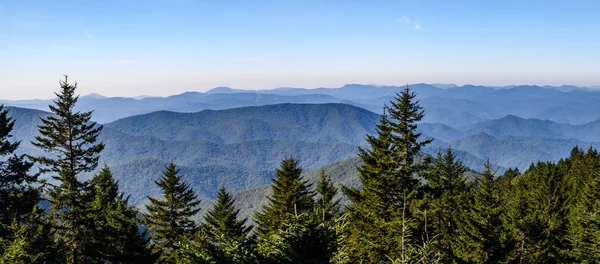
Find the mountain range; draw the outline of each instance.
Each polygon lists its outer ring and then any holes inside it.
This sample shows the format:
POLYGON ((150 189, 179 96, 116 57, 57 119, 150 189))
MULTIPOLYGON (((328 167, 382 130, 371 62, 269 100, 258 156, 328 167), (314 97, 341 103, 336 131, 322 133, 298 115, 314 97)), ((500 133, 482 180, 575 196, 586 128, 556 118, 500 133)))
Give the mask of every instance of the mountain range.
MULTIPOLYGON (((316 171, 319 167, 356 157, 358 146, 365 146, 365 134, 375 134, 375 125, 379 119, 379 114, 352 105, 335 103, 319 104, 287 104, 280 104, 237 108, 222 110, 205 110, 193 113, 181 113, 169 111, 159 111, 125 118, 106 124, 100 139, 107 145, 100 162, 111 167, 125 192, 131 195, 134 202, 143 203, 148 195, 155 195, 159 192, 154 183, 167 163, 173 161, 179 165, 181 172, 203 198, 212 199, 220 186, 224 185, 233 192, 246 191, 269 183, 280 160, 285 157, 292 156, 299 159, 306 172, 316 171)), ((418 128, 425 138, 435 138, 434 142, 425 148, 425 152, 433 154, 449 146, 453 148, 464 163, 472 169, 480 170, 487 157, 502 170, 513 166, 523 170, 537 160, 557 160, 567 155, 574 146, 599 146, 600 121, 574 125, 508 115, 502 118, 482 121, 469 125, 455 127, 440 123, 421 123, 418 128)), ((17 121, 14 132, 15 136, 23 141, 21 151, 35 155, 42 154, 29 143, 36 134, 39 117, 49 114, 38 110, 10 107, 9 111, 17 121)), ((357 183, 356 172, 349 169, 335 175, 336 183, 357 183)))
MULTIPOLYGON (((411 84, 411 89, 417 93, 417 97, 428 114, 422 122, 433 123, 441 123, 454 127, 462 127, 489 120, 501 118, 508 115, 552 121, 567 124, 585 124, 599 119, 600 101, 600 91, 592 89, 573 86, 532 86, 522 85, 497 87, 493 86, 480 86, 466 85, 462 86, 438 84, 411 84)), ((78 105, 78 110, 86 111, 95 110, 94 119, 101 123, 109 123, 123 118, 162 110, 191 113, 209 109, 218 110, 250 106, 256 106, 287 103, 305 104, 339 103, 354 105, 378 113, 382 113, 384 104, 388 103, 403 86, 389 86, 349 84, 338 88, 281 88, 270 90, 239 90, 226 87, 219 87, 206 92, 189 92, 166 97, 153 97, 143 96, 132 98, 106 97, 96 94, 82 96, 78 105)), ((0 100, 4 105, 42 110, 46 110, 51 100, 24 100, 16 101, 0 100)))

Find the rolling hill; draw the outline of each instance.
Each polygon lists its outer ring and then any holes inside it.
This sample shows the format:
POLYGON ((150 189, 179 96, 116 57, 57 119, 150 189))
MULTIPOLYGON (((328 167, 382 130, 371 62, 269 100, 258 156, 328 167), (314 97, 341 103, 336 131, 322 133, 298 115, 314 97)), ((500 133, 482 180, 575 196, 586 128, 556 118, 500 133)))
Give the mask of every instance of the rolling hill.
MULTIPOLYGON (((112 167, 124 190, 131 194, 134 202, 143 203, 146 195, 153 195, 158 192, 153 183, 168 162, 174 161, 181 167, 182 173, 204 199, 213 198, 219 186, 224 185, 233 192, 242 191, 268 184, 282 158, 292 156, 299 159, 301 164, 308 173, 322 166, 355 157, 358 146, 364 144, 364 134, 373 134, 375 125, 379 118, 378 114, 354 106, 343 104, 280 104, 222 110, 206 110, 194 113, 179 113, 167 111, 160 111, 126 118, 107 124, 100 138, 107 145, 100 162, 112 167)), ((600 146, 596 131, 600 131, 600 121, 579 125, 561 124, 546 120, 526 119, 513 116, 507 116, 503 118, 480 122, 464 127, 453 127, 440 123, 421 123, 418 130, 427 138, 435 138, 434 143, 423 150, 432 154, 451 145, 465 164, 473 169, 479 170, 487 158, 502 168, 517 167, 523 170, 532 162, 539 160, 556 160, 567 155, 575 145, 583 147, 600 146)), ((16 118, 15 136, 23 141, 21 151, 36 155, 41 153, 28 142, 35 136, 40 117, 49 113, 36 110, 17 108, 9 108, 10 113, 16 118)), ((351 185, 357 181, 348 170, 336 181, 351 185)))

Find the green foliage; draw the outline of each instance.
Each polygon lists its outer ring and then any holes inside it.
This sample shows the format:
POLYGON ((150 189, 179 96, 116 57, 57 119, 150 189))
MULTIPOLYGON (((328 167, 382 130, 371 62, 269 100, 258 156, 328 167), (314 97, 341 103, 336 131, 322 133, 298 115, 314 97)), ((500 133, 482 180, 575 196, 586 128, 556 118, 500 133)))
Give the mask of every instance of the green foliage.
MULTIPOLYGON (((10 141, 15 122, 4 107, 0 104, 0 205, 0 225, 9 225, 11 221, 15 219, 21 222, 25 220, 30 214, 40 199, 40 190, 33 185, 37 182, 37 177, 28 173, 33 164, 26 159, 25 155, 16 155, 15 152, 20 145, 20 141, 12 142, 10 141)), ((0 228, 0 238, 9 235, 0 228)))
POLYGON ((163 176, 160 180, 155 182, 162 190, 162 199, 148 197, 150 202, 146 207, 147 212, 144 216, 145 221, 151 231, 151 239, 153 251, 159 255, 159 262, 164 263, 174 262, 176 255, 177 245, 179 241, 192 234, 196 231, 196 225, 191 218, 200 210, 197 206, 200 202, 193 190, 187 183, 183 182, 182 177, 179 172, 174 163, 170 163, 163 172, 163 176))
POLYGON ((314 203, 310 184, 306 181, 302 179, 302 169, 298 165, 298 161, 292 158, 287 158, 281 161, 281 165, 276 171, 276 176, 273 180, 272 189, 272 194, 267 197, 269 204, 263 207, 261 212, 256 213, 255 217, 257 224, 256 230, 260 241, 266 239, 279 230, 285 230, 284 227, 291 217, 297 213, 302 214, 312 212, 314 203))
POLYGON ((226 191, 225 187, 221 187, 217 196, 217 201, 212 210, 208 211, 205 217, 205 223, 204 227, 209 234, 214 237, 239 238, 245 238, 248 234, 251 228, 246 226, 246 219, 241 220, 238 218, 239 210, 235 209, 233 196, 226 191))
POLYGON ((216 237, 212 234, 207 233, 204 229, 200 229, 194 236, 189 236, 178 242, 175 254, 175 263, 188 264, 196 263, 225 264, 260 264, 258 255, 254 247, 254 239, 245 240, 246 238, 220 236, 216 237))
POLYGON ((502 201, 494 181, 495 173, 489 160, 485 165, 485 170, 476 176, 475 185, 469 198, 467 208, 460 217, 460 223, 458 227, 457 241, 454 245, 454 252, 456 256, 464 261, 478 263, 496 263, 502 259, 505 253, 501 243, 502 235, 504 231, 501 219, 502 209, 502 201))
POLYGON ((218 198, 216 203, 210 211, 208 211, 205 217, 205 222, 199 229, 194 237, 188 238, 181 243, 182 248, 178 249, 178 262, 183 263, 257 263, 257 256, 253 248, 253 240, 246 240, 251 228, 246 225, 246 219, 239 219, 239 210, 235 209, 233 196, 222 187, 217 196, 218 198))
POLYGON ((18 224, 14 224, 9 228, 14 230, 13 231, 14 234, 12 240, 6 241, 6 239, 0 239, 0 248, 2 248, 2 251, 0 251, 0 264, 19 264, 38 263, 39 256, 41 255, 33 253, 32 246, 25 228, 20 228, 18 224))
POLYGON ((456 260, 453 250, 454 242, 458 236, 458 224, 460 220, 459 215, 466 210, 468 188, 465 175, 468 169, 456 157, 454 151, 449 147, 445 153, 439 152, 430 169, 425 175, 426 183, 424 187, 426 194, 422 210, 427 211, 429 217, 427 220, 433 233, 438 234, 436 241, 430 245, 441 254, 441 258, 448 260, 456 260))
MULTIPOLYGON (((371 149, 359 148, 359 157, 363 160, 363 165, 359 169, 362 190, 350 187, 344 187, 343 191, 351 203, 345 210, 349 213, 352 226, 349 238, 353 252, 353 258, 360 262, 368 262, 375 263, 386 261, 386 257, 394 259, 406 249, 405 240, 405 235, 407 231, 413 232, 418 229, 419 223, 401 221, 416 214, 415 206, 407 203, 420 195, 420 180, 418 176, 424 172, 427 167, 427 162, 421 162, 417 160, 422 147, 428 144, 431 140, 419 141, 421 134, 417 132, 417 124, 424 116, 423 110, 415 100, 416 96, 407 86, 387 108, 389 115, 383 114, 377 127, 377 136, 368 135, 367 140, 371 149)), ((415 237, 419 239, 424 235, 419 232, 415 237)))
POLYGON ((91 183, 94 188, 92 192, 93 200, 91 203, 91 214, 90 216, 93 220, 95 229, 92 234, 93 239, 92 246, 93 250, 89 255, 93 255, 98 263, 148 263, 150 260, 150 253, 147 249, 148 243, 147 234, 140 229, 139 221, 140 222, 138 210, 134 207, 128 205, 128 199, 124 197, 124 194, 119 192, 118 184, 113 178, 112 173, 108 167, 104 167, 98 174, 91 179, 91 183))
POLYGON ((57 97, 50 109, 54 115, 43 117, 39 129, 39 135, 32 144, 47 153, 47 155, 32 158, 40 165, 40 173, 51 173, 53 178, 59 183, 50 189, 48 194, 52 209, 51 217, 56 227, 56 238, 58 243, 63 249, 68 263, 85 263, 87 252, 91 249, 91 234, 93 230, 93 223, 89 217, 90 209, 90 184, 80 181, 79 177, 83 173, 91 172, 97 167, 100 153, 104 148, 103 144, 96 141, 103 127, 91 122, 92 112, 73 112, 79 97, 74 94, 78 84, 70 84, 65 75, 65 80, 60 82, 61 87, 59 92, 55 93, 57 97))
POLYGON ((319 211, 290 215, 287 221, 283 223, 282 228, 268 234, 268 237, 262 237, 262 241, 259 241, 258 250, 262 258, 260 263, 297 263, 299 264, 304 263, 308 264, 329 263, 335 256, 337 239, 335 230, 321 221, 319 211))
POLYGON ((10 235, 0 238, 0 263, 65 263, 64 256, 61 255, 53 240, 54 232, 45 212, 36 207, 32 211, 26 219, 17 220, 16 218, 8 225, 2 225, 3 229, 10 235))
POLYGON ((316 185, 316 191, 319 196, 316 201, 316 205, 318 209, 322 212, 322 220, 325 222, 330 222, 341 213, 341 202, 339 198, 337 198, 338 190, 328 176, 326 175, 324 170, 321 170, 320 178, 316 185))

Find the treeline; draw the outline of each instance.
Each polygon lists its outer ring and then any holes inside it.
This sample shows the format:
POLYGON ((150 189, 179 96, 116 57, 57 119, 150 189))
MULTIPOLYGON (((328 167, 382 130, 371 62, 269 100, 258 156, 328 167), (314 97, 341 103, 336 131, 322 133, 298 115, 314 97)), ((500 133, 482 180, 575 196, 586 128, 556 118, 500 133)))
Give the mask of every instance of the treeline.
POLYGON ((570 156, 557 162, 538 162, 523 173, 511 168, 500 176, 488 160, 484 171, 473 174, 456 158, 451 148, 433 157, 421 155, 421 148, 431 142, 416 132, 417 124, 425 115, 408 86, 388 106, 377 127, 377 135, 367 135, 368 148, 358 149, 362 164, 359 168, 361 188, 343 187, 339 191, 324 172, 314 185, 301 178, 302 170, 294 158, 282 160, 267 196, 269 202, 251 219, 240 219, 231 194, 221 187, 216 202, 200 223, 191 220, 198 214, 200 201, 189 184, 183 181, 175 164, 169 164, 156 182, 163 195, 151 197, 142 212, 131 205, 126 195, 121 192, 109 168, 105 167, 87 181, 82 174, 96 171, 103 144, 96 141, 103 127, 91 121, 92 112, 74 112, 78 98, 75 93, 76 86, 65 79, 50 110, 54 114, 43 118, 38 135, 32 143, 48 155, 37 157, 15 154, 20 144, 11 134, 14 123, 7 110, 0 108, 0 263, 301 263, 595 263, 600 261, 600 154, 594 150, 573 149, 570 156), (36 163, 40 171, 32 172, 36 163), (45 181, 40 175, 52 176, 45 181))

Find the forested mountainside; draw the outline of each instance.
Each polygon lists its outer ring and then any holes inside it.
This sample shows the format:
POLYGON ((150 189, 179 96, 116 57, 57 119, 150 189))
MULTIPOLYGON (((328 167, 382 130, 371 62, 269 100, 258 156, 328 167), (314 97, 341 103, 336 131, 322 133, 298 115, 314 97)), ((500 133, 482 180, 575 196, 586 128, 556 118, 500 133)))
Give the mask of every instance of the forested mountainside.
MULTIPOLYGON (((195 113, 182 113, 163 111, 125 118, 106 125, 99 139, 107 145, 100 163, 110 165, 126 191, 130 193, 134 202, 143 204, 146 196, 158 192, 152 181, 160 175, 160 168, 173 161, 180 165, 187 180, 193 183, 201 197, 213 199, 219 186, 224 184, 232 191, 240 191, 269 183, 279 159, 292 156, 298 159, 305 170, 314 170, 324 165, 356 156, 357 146, 365 144, 365 135, 373 134, 379 115, 361 108, 344 104, 280 104, 219 110, 207 110, 195 113)), ((515 167, 524 170, 537 161, 557 161, 568 153, 574 145, 586 148, 590 146, 597 147, 600 140, 595 132, 600 130, 600 122, 596 121, 580 125, 561 124, 546 120, 525 119, 514 116, 507 116, 502 118, 455 128, 439 123, 420 123, 418 129, 427 138, 435 138, 434 142, 423 149, 430 155, 451 146, 467 166, 480 171, 487 158, 502 171, 515 167)), ((10 107, 9 111, 16 119, 15 134, 22 138, 21 152, 26 153, 40 153, 29 142, 34 138, 40 117, 49 114, 42 111, 10 107)))
MULTIPOLYGON (((536 161, 525 170, 510 168, 502 172, 488 159, 478 172, 466 167, 451 146, 430 155, 424 150, 435 142, 418 131, 424 112, 409 87, 405 88, 381 116, 348 105, 285 105, 268 107, 276 113, 258 123, 267 124, 281 117, 313 124, 316 116, 332 117, 333 128, 324 119, 303 133, 344 131, 335 125, 355 125, 356 129, 373 130, 358 147, 343 141, 344 134, 316 138, 325 142, 295 141, 308 144, 305 151, 316 150, 313 164, 324 155, 340 156, 318 148, 319 144, 346 144, 357 148, 358 157, 343 160, 314 171, 304 170, 298 159, 289 156, 264 158, 271 149, 304 150, 300 145, 269 146, 261 152, 245 152, 238 144, 263 141, 253 132, 244 137, 237 129, 221 134, 209 129, 200 136, 205 142, 193 137, 199 130, 193 121, 197 119, 219 126, 212 112, 198 113, 196 117, 184 116, 170 125, 191 124, 190 130, 180 133, 164 128, 135 130, 120 122, 112 128, 92 122, 92 112, 76 112, 75 86, 64 79, 50 114, 33 110, 0 107, 0 239, 0 263, 337 263, 538 263, 561 262, 592 263, 600 261, 600 220, 597 213, 600 208, 600 154, 592 148, 572 148, 570 155, 557 161, 536 161), (149 159, 129 168, 113 169, 101 156, 113 149, 139 148, 137 138, 146 138, 145 148, 117 156, 121 159, 153 149, 157 142, 166 150, 190 155, 199 149, 211 154, 222 153, 218 145, 233 146, 236 154, 262 156, 262 162, 279 161, 271 176, 271 185, 247 186, 235 194, 225 185, 229 181, 242 181, 243 172, 221 167, 186 168, 175 163, 149 159), (153 180, 157 193, 149 193, 148 200, 139 210, 124 190, 149 189, 149 185, 137 186, 135 173, 152 174, 154 170, 161 172, 153 180), (376 117, 375 128, 365 127, 368 119, 336 121, 341 115, 337 108, 376 117), (34 138, 21 149, 19 142, 31 134, 23 127, 16 127, 16 117, 38 126, 34 138), (202 176, 229 173, 217 184, 202 176), (309 114, 290 114, 286 108, 310 109, 309 114), (210 201, 198 193, 215 191, 216 200, 210 201), (184 142, 170 149, 165 146, 184 142), (326 111, 313 116, 312 111, 326 111)), ((543 121, 523 120, 510 116, 498 122, 508 122, 507 129, 518 134, 509 142, 485 146, 502 152, 512 150, 528 142, 541 143, 551 140, 574 142, 574 138, 563 139, 562 125, 543 121), (534 140, 524 139, 534 135, 530 130, 547 132, 534 140)), ((428 125, 432 132, 443 134, 445 141, 464 133, 465 139, 478 138, 476 145, 504 135, 497 123, 484 122, 479 126, 453 130, 443 125, 428 125)), ((262 131, 286 141, 286 136, 302 138, 302 133, 282 133, 282 129, 302 128, 278 120, 285 125, 273 125, 262 131)), ((136 124, 163 121, 149 115, 136 124)), ((260 118, 253 108, 248 118, 260 118)), ((176 113, 158 112, 172 118, 176 113)), ((584 129, 577 136, 586 139, 584 129)), ((218 154, 214 160, 226 159, 218 154)), ((223 115, 231 116, 232 109, 223 115)))

